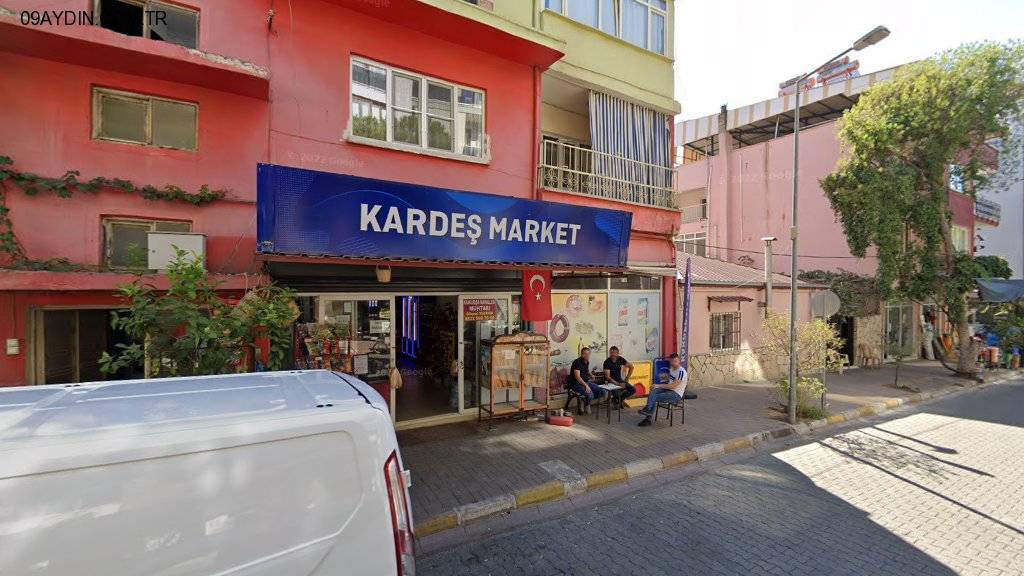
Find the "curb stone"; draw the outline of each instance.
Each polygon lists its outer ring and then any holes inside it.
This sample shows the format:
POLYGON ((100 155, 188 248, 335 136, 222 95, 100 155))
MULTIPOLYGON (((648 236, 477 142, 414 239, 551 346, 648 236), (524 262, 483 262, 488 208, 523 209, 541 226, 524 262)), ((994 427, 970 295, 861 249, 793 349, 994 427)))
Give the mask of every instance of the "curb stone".
POLYGON ((568 497, 623 483, 631 479, 649 476, 663 470, 690 465, 744 450, 752 449, 775 440, 792 436, 805 436, 814 431, 893 411, 901 407, 951 395, 984 388, 1014 379, 1020 375, 1012 375, 967 387, 919 393, 862 406, 810 422, 805 422, 712 443, 657 458, 649 458, 633 461, 624 465, 586 475, 579 481, 566 482, 554 480, 477 502, 463 505, 416 523, 414 532, 418 540, 465 524, 541 503, 562 500, 568 497))

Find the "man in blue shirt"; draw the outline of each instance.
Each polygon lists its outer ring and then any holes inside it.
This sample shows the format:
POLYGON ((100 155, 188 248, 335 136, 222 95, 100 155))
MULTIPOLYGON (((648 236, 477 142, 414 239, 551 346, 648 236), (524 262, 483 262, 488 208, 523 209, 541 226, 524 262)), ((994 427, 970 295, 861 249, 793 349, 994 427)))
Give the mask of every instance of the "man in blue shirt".
POLYGON ((642 426, 652 426, 651 416, 654 412, 658 402, 677 402, 683 398, 688 379, 688 375, 686 369, 682 367, 680 355, 673 353, 670 357, 670 366, 668 382, 653 385, 645 407, 638 412, 646 418, 637 425, 642 426))
POLYGON ((582 396, 584 403, 584 412, 590 413, 590 403, 595 398, 602 398, 608 391, 591 382, 591 378, 589 366, 590 350, 586 347, 581 349, 580 357, 573 361, 566 384, 566 388, 572 390, 576 393, 582 396))

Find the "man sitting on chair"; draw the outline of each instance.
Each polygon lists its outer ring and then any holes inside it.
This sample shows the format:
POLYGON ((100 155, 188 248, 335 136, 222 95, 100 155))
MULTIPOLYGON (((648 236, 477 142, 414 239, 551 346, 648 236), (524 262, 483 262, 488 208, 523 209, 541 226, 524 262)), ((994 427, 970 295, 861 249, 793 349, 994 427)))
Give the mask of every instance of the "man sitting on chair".
POLYGON ((636 391, 635 387, 628 381, 633 371, 633 365, 623 357, 619 355, 619 350, 616 346, 612 346, 609 350, 609 357, 604 361, 603 370, 606 383, 618 385, 624 389, 615 397, 617 402, 621 402, 634 395, 636 391), (625 373, 623 376, 623 369, 625 369, 625 373))
POLYGON ((567 384, 567 388, 582 396, 584 404, 584 412, 590 413, 590 403, 595 397, 600 398, 609 392, 606 390, 591 382, 591 376, 589 366, 590 349, 584 346, 581 350, 580 357, 573 361, 571 366, 567 384))
POLYGON ((688 379, 688 375, 686 369, 682 367, 681 360, 678 354, 672 353, 670 359, 669 381, 665 383, 653 385, 645 407, 638 412, 645 417, 638 426, 652 426, 651 417, 654 413, 659 402, 679 402, 683 397, 688 379))

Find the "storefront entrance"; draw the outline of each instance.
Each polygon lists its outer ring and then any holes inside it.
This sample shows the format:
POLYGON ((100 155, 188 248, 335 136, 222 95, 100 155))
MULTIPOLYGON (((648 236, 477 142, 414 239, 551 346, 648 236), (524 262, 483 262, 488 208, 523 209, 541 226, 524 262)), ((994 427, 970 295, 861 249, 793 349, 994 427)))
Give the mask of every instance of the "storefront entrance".
POLYGON ((481 343, 496 336, 511 333, 522 328, 519 316, 519 294, 489 293, 465 294, 442 293, 396 294, 372 293, 368 294, 307 294, 300 297, 305 318, 296 325, 296 367, 332 369, 352 374, 368 383, 389 401, 394 420, 401 425, 417 425, 475 416, 478 404, 481 343), (391 389, 388 371, 396 367, 402 379, 402 388, 391 389))

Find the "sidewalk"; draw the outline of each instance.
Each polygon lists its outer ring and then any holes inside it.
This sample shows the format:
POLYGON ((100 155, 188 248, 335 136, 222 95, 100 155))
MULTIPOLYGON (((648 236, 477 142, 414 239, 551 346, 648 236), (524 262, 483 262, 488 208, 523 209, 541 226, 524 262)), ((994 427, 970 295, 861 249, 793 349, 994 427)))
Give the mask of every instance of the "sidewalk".
MULTIPOLYGON (((499 508, 518 491, 543 492, 546 485, 559 491, 580 483, 583 490, 587 489, 584 477, 647 459, 656 459, 709 444, 763 432, 787 433, 792 432, 775 400, 773 385, 765 381, 699 388, 698 399, 687 402, 685 425, 670 426, 661 419, 654 427, 642 428, 635 426, 642 419, 634 410, 622 411, 622 421, 617 423, 614 411, 609 425, 603 412, 599 420, 593 415, 577 416, 573 427, 555 427, 540 421, 531 422, 495 421, 491 430, 487 423, 471 422, 405 431, 398 434, 405 466, 412 472, 412 504, 418 532, 428 533, 443 529, 451 522, 437 520, 442 516, 487 515, 487 510, 465 512, 465 508, 487 507, 486 500, 499 508), (463 506, 457 515, 451 511, 463 506)), ((829 415, 889 400, 912 397, 913 391, 893 388, 894 365, 887 365, 881 368, 848 370, 844 375, 828 374, 829 415)), ((954 377, 936 362, 905 363, 900 371, 900 383, 909 385, 928 395, 962 387, 970 382, 954 377)))

